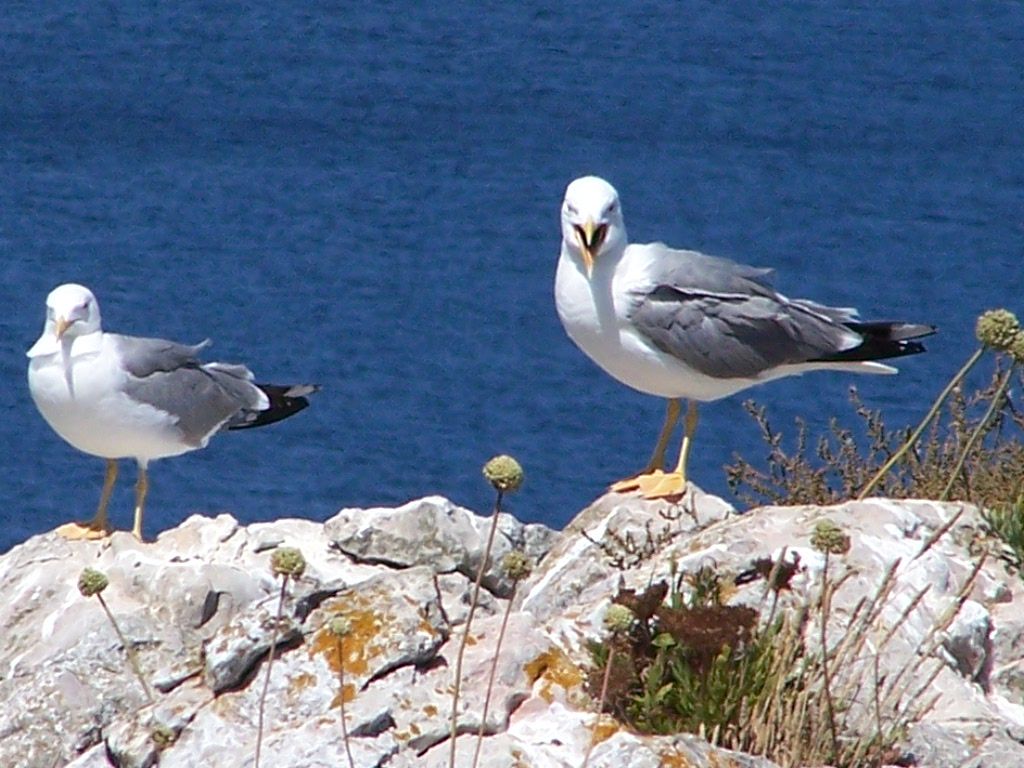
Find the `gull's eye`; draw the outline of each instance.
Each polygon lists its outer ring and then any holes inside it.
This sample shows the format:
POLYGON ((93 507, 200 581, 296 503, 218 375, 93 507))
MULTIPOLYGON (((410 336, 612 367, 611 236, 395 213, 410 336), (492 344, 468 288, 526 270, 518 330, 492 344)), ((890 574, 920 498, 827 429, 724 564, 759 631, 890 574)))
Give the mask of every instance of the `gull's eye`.
POLYGON ((578 213, 576 207, 569 203, 566 203, 566 211, 568 215, 572 216, 576 216, 578 213))
POLYGON ((606 208, 606 215, 615 213, 617 206, 617 202, 613 202, 606 208))

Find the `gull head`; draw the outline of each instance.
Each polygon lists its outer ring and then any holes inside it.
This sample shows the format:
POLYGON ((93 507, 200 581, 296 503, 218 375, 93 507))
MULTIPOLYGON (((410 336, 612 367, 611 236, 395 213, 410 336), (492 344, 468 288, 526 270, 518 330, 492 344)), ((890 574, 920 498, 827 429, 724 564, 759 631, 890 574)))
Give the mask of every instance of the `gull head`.
POLYGON ((561 223, 564 249, 581 259, 588 278, 592 273, 595 263, 603 255, 622 250, 626 244, 626 233, 618 194, 614 187, 605 180, 595 176, 585 176, 574 180, 567 187, 561 210, 561 223))
POLYGON ((71 339, 101 330, 101 318, 98 303, 90 290, 80 284, 68 283, 59 286, 51 291, 46 300, 47 309, 45 334, 50 333, 58 340, 71 339))

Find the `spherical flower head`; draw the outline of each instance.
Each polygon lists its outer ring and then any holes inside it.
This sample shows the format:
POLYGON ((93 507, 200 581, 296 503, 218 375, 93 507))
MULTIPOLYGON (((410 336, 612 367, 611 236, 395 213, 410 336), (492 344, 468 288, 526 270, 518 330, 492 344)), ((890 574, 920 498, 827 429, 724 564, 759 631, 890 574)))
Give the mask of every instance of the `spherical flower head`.
POLYGON ((271 568, 275 574, 295 578, 301 577, 306 567, 306 562, 300 550, 296 548, 288 547, 282 547, 275 550, 271 557, 271 568))
POLYGON ((628 607, 618 604, 613 604, 608 607, 604 617, 604 626, 611 632, 615 634, 621 634, 629 631, 632 627, 635 620, 635 615, 628 607))
POLYGON ((1006 351, 1013 345, 1020 333, 1020 325, 1016 316, 1011 312, 1005 309, 995 309, 984 312, 978 319, 976 327, 976 336, 984 345, 1000 351, 1006 351))
POLYGON ((347 617, 339 616, 335 616, 326 624, 328 632, 339 638, 343 638, 350 634, 352 630, 352 623, 347 617))
POLYGON ((78 582, 78 588, 83 597, 87 597, 100 594, 105 590, 108 585, 108 579, 105 574, 97 570, 87 567, 81 573, 78 582))
POLYGON ((498 492, 514 492, 519 489, 523 481, 524 474, 521 466, 513 457, 506 455, 499 455, 488 461, 483 468, 483 475, 498 492))
POLYGON ((1024 364, 1024 332, 1019 332, 1014 339, 1008 349, 1009 353, 1015 362, 1019 364, 1024 364))
POLYGON ((823 553, 842 555, 849 551, 851 544, 850 536, 843 531, 838 525, 829 520, 821 520, 816 525, 811 537, 811 544, 814 549, 823 553))
POLYGON ((504 558, 502 562, 502 568, 507 577, 515 581, 519 581, 528 577, 532 571, 532 564, 530 560, 523 552, 517 551, 510 551, 504 558))

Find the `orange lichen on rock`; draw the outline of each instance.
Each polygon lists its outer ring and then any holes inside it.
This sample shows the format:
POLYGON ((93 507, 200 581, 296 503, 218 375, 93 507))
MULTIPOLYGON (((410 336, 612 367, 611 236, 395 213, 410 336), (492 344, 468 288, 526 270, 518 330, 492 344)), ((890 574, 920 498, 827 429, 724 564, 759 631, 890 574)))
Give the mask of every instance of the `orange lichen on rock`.
POLYGON ((356 697, 356 686, 350 683, 346 683, 340 691, 336 693, 329 705, 330 709, 339 708, 343 700, 346 705, 356 697))
POLYGON ((422 615, 418 628, 421 631, 432 637, 436 636, 438 634, 438 630, 431 624, 426 614, 421 611, 422 615))
POLYGON ((617 721, 609 717, 601 716, 596 724, 592 727, 592 733, 593 743, 596 745, 608 739, 620 730, 620 726, 617 721))
POLYGON ((308 672, 300 672, 289 679, 289 694, 297 694, 304 690, 313 686, 316 682, 316 677, 312 674, 308 672))
POLYGON ((379 637, 384 621, 378 612, 363 608, 353 606, 351 601, 345 601, 340 609, 333 613, 348 620, 350 627, 348 634, 343 639, 331 632, 324 626, 315 633, 309 647, 310 657, 319 654, 323 655, 331 669, 337 673, 344 664, 345 674, 364 675, 369 672, 369 661, 382 650, 379 642, 379 637))
POLYGON ((543 681, 539 693, 542 698, 549 702, 553 701, 554 697, 552 686, 557 685, 567 691, 582 684, 584 676, 581 671, 560 648, 552 647, 524 665, 524 671, 530 684, 533 685, 539 680, 543 681))

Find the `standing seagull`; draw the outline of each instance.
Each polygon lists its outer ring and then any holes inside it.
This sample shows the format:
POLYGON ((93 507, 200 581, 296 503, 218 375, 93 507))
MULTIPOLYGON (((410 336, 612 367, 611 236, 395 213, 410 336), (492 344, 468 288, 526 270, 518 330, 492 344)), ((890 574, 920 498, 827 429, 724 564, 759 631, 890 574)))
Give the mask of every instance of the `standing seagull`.
POLYGON ((141 541, 144 506, 148 486, 147 469, 150 461, 205 447, 211 436, 223 428, 240 429, 265 425, 288 417, 308 406, 306 396, 317 389, 314 385, 282 386, 252 384, 253 374, 243 365, 200 362, 196 355, 208 342, 190 346, 159 339, 127 336, 102 332, 99 306, 91 290, 73 283, 59 285, 48 295, 46 320, 41 336, 29 350, 28 383, 33 400, 48 424, 75 449, 107 459, 105 479, 97 513, 91 524, 68 523, 57 530, 67 538, 99 538, 108 532, 107 509, 118 471, 117 459, 134 458, 138 465, 133 533, 141 541))
POLYGON ((773 290, 769 283, 770 269, 756 268, 692 251, 672 249, 661 243, 629 244, 617 191, 603 179, 587 175, 569 183, 561 210, 562 242, 555 283, 556 308, 567 334, 587 356, 619 381, 639 391, 668 399, 667 415, 650 462, 640 474, 611 486, 618 491, 639 489, 646 498, 679 498, 686 489, 686 464, 697 421, 697 402, 713 401, 770 380, 816 370, 842 370, 861 373, 895 373, 897 369, 874 361, 924 352, 924 348, 916 339, 935 332, 931 325, 858 321, 856 309, 829 307, 804 299, 791 300, 773 290), (688 400, 679 460, 673 472, 662 472, 667 444, 680 415, 680 399, 688 400))

